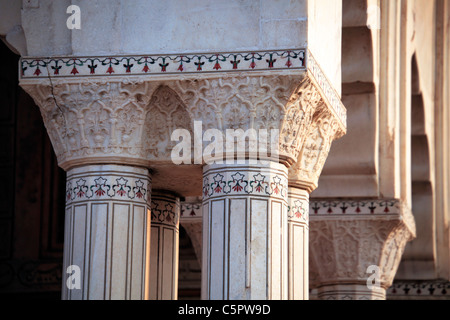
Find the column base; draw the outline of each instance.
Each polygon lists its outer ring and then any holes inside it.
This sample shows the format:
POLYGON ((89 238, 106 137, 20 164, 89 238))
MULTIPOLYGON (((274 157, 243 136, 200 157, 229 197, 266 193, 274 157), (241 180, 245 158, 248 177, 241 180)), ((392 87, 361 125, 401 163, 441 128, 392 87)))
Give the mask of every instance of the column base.
POLYGON ((336 285, 330 285, 324 286, 317 288, 317 296, 319 300, 386 300, 386 290, 382 288, 376 288, 369 289, 367 285, 357 284, 338 284, 336 285))

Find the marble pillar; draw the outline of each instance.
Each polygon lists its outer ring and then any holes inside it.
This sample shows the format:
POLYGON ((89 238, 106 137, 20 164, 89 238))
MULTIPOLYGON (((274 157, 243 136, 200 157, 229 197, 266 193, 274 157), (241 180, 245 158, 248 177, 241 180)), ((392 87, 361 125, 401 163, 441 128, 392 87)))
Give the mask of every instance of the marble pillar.
POLYGON ((178 296, 178 258, 179 228, 180 206, 180 199, 169 192, 156 191, 152 193, 151 206, 151 225, 150 248, 150 287, 148 299, 152 300, 176 300, 178 296))
POLYGON ((212 165, 204 167, 203 200, 203 234, 202 299, 224 299, 237 300, 254 299, 258 300, 275 299, 287 299, 287 168, 281 164, 270 162, 267 166, 237 165, 212 165))
POLYGON ((63 280, 62 298, 69 300, 88 300, 142 299, 147 295, 149 276, 148 262, 149 256, 150 210, 151 180, 147 169, 120 165, 90 165, 70 169, 67 174, 63 280))

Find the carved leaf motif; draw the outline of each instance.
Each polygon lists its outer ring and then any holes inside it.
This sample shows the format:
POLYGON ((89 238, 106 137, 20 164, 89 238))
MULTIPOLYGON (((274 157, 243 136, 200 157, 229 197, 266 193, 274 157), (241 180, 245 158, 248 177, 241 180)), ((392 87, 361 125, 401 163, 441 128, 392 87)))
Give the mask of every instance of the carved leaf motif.
POLYGON ((148 112, 145 121, 145 136, 144 145, 147 152, 153 156, 158 157, 162 153, 166 152, 166 144, 169 140, 167 124, 166 122, 167 116, 163 113, 157 108, 152 108, 150 112, 148 112))
POLYGON ((94 103, 89 109, 85 110, 84 114, 86 134, 94 147, 101 148, 106 140, 110 133, 110 113, 99 103, 94 103))
POLYGON ((281 119, 281 113, 279 107, 272 101, 268 100, 263 102, 262 104, 257 106, 256 116, 257 128, 255 129, 265 129, 269 130, 274 129, 280 129, 281 119))
POLYGON ((120 138, 118 142, 119 144, 123 144, 127 145, 131 143, 137 139, 132 139, 135 137, 136 133, 139 129, 143 115, 143 112, 134 105, 130 103, 125 107, 117 111, 117 123, 116 128, 118 133, 120 133, 120 138))
POLYGON ((186 129, 191 131, 191 118, 186 110, 186 107, 176 92, 167 86, 160 86, 154 93, 150 101, 147 113, 145 119, 145 132, 144 147, 147 153, 156 157, 169 154, 172 146, 171 135, 174 129, 186 129))
MULTIPOLYGON (((280 129, 280 160, 295 163, 303 146, 307 131, 312 121, 315 108, 322 103, 320 94, 311 81, 304 75, 262 75, 244 76, 240 74, 231 74, 198 79, 180 78, 176 81, 146 81, 126 78, 120 81, 102 80, 87 78, 82 84, 59 78, 52 88, 47 84, 40 85, 28 84, 24 86, 40 106, 47 129, 56 131, 50 135, 60 164, 71 160, 84 162, 87 156, 112 156, 131 157, 136 160, 147 161, 149 155, 166 161, 171 144, 170 133, 177 128, 192 129, 193 119, 202 121, 203 129, 218 129, 223 131, 227 129, 280 129), (54 115, 61 112, 63 121, 54 115)), ((326 147, 322 147, 317 162, 316 171, 326 158, 326 147)), ((314 145, 309 144, 308 149, 316 150, 314 145)), ((311 165, 315 160, 309 157, 311 165)), ((328 130, 320 136, 325 137, 328 130)))
POLYGON ((245 130, 249 129, 250 120, 248 107, 242 100, 242 99, 237 96, 233 96, 232 98, 228 100, 225 104, 223 108, 224 125, 224 129, 240 129, 245 130))

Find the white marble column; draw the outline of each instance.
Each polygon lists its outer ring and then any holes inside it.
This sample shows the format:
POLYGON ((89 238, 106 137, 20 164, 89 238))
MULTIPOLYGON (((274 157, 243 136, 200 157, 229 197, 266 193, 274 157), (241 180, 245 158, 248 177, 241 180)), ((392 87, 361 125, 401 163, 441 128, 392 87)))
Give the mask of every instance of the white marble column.
POLYGON ((150 230, 150 217, 149 204, 151 192, 151 183, 148 170, 143 168, 117 165, 88 165, 69 170, 67 175, 63 278, 62 299, 73 300, 145 299, 149 278, 148 270, 149 248, 148 237, 150 230), (66 273, 69 267, 70 272, 66 273))
POLYGON ((288 201, 289 205, 288 218, 288 276, 289 289, 288 296, 289 300, 309 300, 309 211, 309 193, 301 189, 289 187, 288 192, 288 201))
POLYGON ((271 162, 266 166, 240 165, 209 165, 204 167, 203 198, 203 240, 202 299, 219 299, 242 300, 249 299, 268 300, 287 299, 287 168, 281 164, 271 162))
POLYGON ((150 279, 149 300, 176 300, 178 296, 178 267, 179 253, 178 255, 179 233, 180 199, 168 192, 156 191, 152 193, 151 206, 150 267, 150 279))

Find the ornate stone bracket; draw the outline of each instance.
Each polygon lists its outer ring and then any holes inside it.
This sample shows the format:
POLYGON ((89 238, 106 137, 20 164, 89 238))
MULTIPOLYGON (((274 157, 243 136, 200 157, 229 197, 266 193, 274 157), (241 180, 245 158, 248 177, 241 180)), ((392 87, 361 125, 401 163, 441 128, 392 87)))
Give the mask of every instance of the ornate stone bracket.
POLYGON ((341 299, 345 297, 353 299, 383 299, 385 295, 385 290, 391 286, 405 247, 406 243, 415 237, 415 226, 413 217, 410 209, 406 207, 398 200, 373 200, 319 201, 310 201, 310 282, 312 288, 318 288, 320 296, 325 299, 341 299), (367 287, 367 282, 372 273, 371 265, 376 267, 378 277, 379 287, 377 292, 367 287), (347 290, 341 286, 354 286, 347 290))

